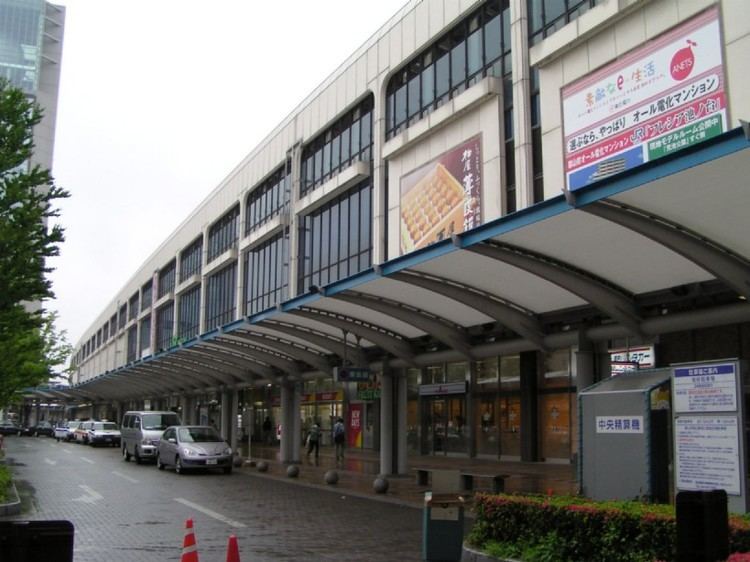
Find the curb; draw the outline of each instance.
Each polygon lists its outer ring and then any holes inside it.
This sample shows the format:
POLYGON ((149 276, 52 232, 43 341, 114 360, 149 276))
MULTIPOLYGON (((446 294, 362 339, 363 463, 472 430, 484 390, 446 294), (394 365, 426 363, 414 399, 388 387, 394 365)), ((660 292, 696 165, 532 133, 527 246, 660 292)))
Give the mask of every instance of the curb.
POLYGON ((21 501, 14 483, 11 480, 8 490, 9 501, 5 503, 0 503, 0 516, 11 516, 21 514, 21 501))

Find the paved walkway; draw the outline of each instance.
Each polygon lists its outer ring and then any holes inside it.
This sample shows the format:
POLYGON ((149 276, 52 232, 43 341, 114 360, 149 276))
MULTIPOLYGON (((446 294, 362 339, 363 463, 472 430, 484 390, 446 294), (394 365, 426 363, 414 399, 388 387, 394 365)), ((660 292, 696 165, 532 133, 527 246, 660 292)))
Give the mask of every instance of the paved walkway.
MULTIPOLYGON (((370 450, 347 450, 344 462, 336 462, 333 447, 321 447, 320 456, 317 462, 302 453, 299 475, 296 479, 299 483, 323 488, 333 488, 325 483, 324 476, 328 470, 335 469, 340 477, 335 487, 347 491, 347 493, 406 505, 421 506, 424 500, 424 493, 431 488, 417 484, 414 467, 471 471, 480 473, 510 475, 505 480, 505 493, 576 494, 578 485, 574 465, 512 462, 462 457, 436 456, 409 456, 408 463, 411 472, 407 475, 388 477, 389 487, 387 494, 374 493, 373 484, 379 472, 379 454, 370 450)), ((247 444, 243 445, 242 456, 252 462, 265 460, 270 467, 267 472, 257 474, 268 478, 293 480, 286 475, 287 465, 281 462, 278 446, 263 446, 253 443, 249 453, 247 444)), ((479 480, 476 489, 489 491, 490 481, 479 480)), ((247 460, 242 470, 258 471, 247 460)))

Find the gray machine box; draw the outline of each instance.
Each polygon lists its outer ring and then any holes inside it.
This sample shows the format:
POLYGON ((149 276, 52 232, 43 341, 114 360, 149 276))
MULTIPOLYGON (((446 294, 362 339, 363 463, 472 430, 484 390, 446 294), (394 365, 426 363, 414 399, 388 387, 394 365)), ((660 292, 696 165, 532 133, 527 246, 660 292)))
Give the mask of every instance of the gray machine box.
POLYGON ((593 499, 600 500, 647 498, 653 501, 669 502, 669 476, 670 440, 669 433, 670 413, 669 388, 671 372, 669 368, 615 375, 579 392, 579 480, 582 494, 593 499))

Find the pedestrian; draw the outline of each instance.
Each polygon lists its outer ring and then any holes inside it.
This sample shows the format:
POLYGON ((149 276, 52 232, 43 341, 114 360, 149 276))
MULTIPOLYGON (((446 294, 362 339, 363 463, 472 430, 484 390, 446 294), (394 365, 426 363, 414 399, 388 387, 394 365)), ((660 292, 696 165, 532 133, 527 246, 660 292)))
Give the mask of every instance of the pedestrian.
POLYGON ((310 428, 307 439, 307 455, 308 459, 313 449, 315 450, 315 459, 319 459, 320 426, 316 420, 310 428))
POLYGON ((336 422, 333 429, 333 434, 335 446, 336 456, 337 462, 339 459, 343 460, 344 456, 345 432, 345 428, 343 418, 339 417, 336 422))
POLYGON ((272 423, 270 417, 266 416, 262 426, 263 434, 263 439, 265 443, 269 445, 272 444, 272 423))

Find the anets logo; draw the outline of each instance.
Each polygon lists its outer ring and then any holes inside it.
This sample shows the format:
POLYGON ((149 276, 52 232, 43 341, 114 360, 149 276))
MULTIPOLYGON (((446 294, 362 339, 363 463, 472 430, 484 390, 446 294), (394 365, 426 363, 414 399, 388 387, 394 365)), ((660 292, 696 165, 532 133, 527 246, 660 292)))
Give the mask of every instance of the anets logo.
POLYGON ((696 47, 697 43, 687 39, 688 46, 677 51, 672 58, 670 65, 670 72, 673 79, 679 81, 683 80, 689 76, 694 66, 695 58, 691 47, 696 47))

